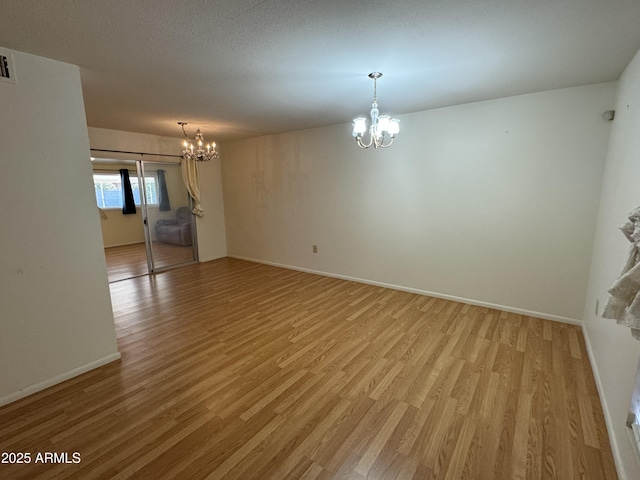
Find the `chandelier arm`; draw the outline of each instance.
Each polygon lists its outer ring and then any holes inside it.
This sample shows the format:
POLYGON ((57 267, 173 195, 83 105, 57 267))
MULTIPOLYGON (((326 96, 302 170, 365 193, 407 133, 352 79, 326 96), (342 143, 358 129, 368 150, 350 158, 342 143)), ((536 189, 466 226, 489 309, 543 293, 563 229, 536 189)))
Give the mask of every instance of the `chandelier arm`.
POLYGON ((389 143, 385 145, 382 143, 378 146, 381 148, 387 148, 392 145, 393 141, 394 141, 394 137, 391 137, 389 143))
POLYGON ((369 132, 369 142, 365 144, 362 140, 363 137, 360 135, 355 138, 357 143, 360 148, 368 148, 372 146, 375 148, 388 148, 394 142, 395 136, 391 136, 385 133, 380 136, 379 142, 376 135, 372 133, 370 127, 369 132), (388 139, 389 141, 386 145, 384 142, 388 139))
POLYGON ((372 145, 373 141, 373 137, 371 137, 369 142, 366 145, 363 141, 362 143, 362 138, 363 137, 360 136, 356 137, 356 141, 359 147, 364 149, 368 148, 372 145))

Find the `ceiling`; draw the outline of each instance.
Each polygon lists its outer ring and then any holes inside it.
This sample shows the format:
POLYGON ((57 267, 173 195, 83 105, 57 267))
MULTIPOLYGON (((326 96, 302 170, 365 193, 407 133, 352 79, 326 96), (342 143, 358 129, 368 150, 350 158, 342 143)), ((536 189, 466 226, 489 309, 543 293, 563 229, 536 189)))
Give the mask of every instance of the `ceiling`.
POLYGON ((188 132, 201 128, 206 137, 221 141, 348 122, 354 117, 369 114, 373 85, 367 74, 376 70, 385 74, 378 82, 380 111, 392 115, 552 89, 616 80, 640 46, 640 0, 623 0, 323 0, 0 0, 0 46, 79 65, 89 126, 178 137, 182 135, 177 121, 189 121, 188 132))

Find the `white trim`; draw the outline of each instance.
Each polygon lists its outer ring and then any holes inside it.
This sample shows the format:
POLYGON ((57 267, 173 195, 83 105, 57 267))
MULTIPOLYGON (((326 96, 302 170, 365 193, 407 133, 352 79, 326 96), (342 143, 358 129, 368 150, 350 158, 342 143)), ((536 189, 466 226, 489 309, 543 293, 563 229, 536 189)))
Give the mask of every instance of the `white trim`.
POLYGON ((637 459, 640 463, 640 425, 634 420, 630 427, 626 428, 632 432, 628 432, 631 438, 631 440, 634 446, 634 453, 637 459))
POLYGON ((574 325, 582 326, 584 324, 579 320, 566 317, 543 313, 470 299, 429 291, 375 281, 354 277, 293 266, 246 257, 228 254, 227 257, 293 270, 346 280, 408 292, 432 297, 444 299, 477 306, 549 320, 574 325))
POLYGON ((117 353, 102 358, 51 378, 42 382, 30 386, 13 393, 0 398, 0 407, 8 404, 20 399, 77 376, 99 367, 120 359, 121 355, 118 351, 117 353))
POLYGON ((593 352, 588 334, 587 329, 583 328, 582 330, 589 361, 593 372, 596 385, 603 411, 606 426, 609 438, 613 456, 617 472, 621 480, 625 480, 626 476, 621 474, 624 470, 623 462, 617 440, 613 428, 614 424, 604 393, 604 389, 601 378, 593 352))
POLYGON ((136 245, 138 244, 145 245, 145 241, 144 240, 142 241, 138 241, 123 243, 111 245, 105 245, 104 247, 105 249, 109 248, 125 246, 136 245))

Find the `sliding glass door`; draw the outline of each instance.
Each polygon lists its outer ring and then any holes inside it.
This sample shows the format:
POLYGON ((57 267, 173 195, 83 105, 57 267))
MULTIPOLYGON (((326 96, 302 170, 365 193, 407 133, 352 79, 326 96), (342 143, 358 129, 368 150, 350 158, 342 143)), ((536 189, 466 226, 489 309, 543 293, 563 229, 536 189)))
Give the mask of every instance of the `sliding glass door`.
POLYGON ((156 162, 133 158, 125 153, 115 158, 93 158, 94 182, 97 204, 100 209, 103 238, 108 275, 111 282, 148 274, 197 261, 196 235, 195 224, 189 196, 183 182, 180 162, 156 162), (124 197, 129 199, 129 205, 125 209, 124 197))
POLYGON ((149 267, 150 272, 155 272, 180 265, 191 263, 197 260, 197 255, 195 231, 195 220, 191 211, 190 198, 183 183, 180 163, 166 163, 143 161, 138 161, 138 182, 141 198, 149 267))

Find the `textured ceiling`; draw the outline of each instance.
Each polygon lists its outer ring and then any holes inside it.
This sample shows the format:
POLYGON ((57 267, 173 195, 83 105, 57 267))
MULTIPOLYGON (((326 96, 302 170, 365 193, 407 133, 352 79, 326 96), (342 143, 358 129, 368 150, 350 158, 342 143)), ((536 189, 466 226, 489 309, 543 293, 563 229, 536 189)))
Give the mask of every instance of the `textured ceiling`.
POLYGON ((640 0, 399 0, 393 1, 303 0, 0 0, 0 46, 80 65, 89 126, 180 137, 179 120, 190 122, 188 130, 201 127, 206 137, 224 140, 347 122, 369 112, 373 83, 366 75, 374 70, 385 73, 377 85, 381 112, 397 114, 545 90, 616 80, 640 46, 640 0))

